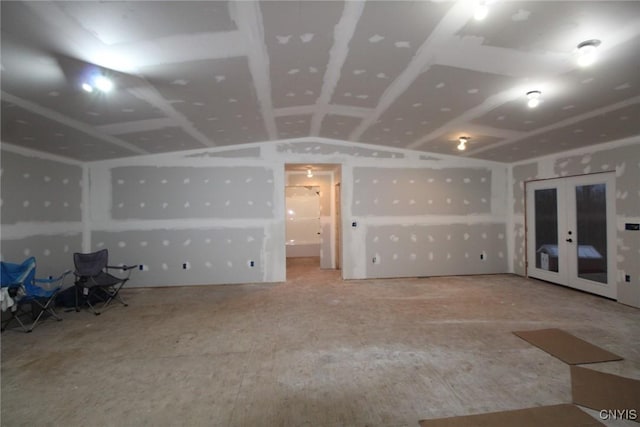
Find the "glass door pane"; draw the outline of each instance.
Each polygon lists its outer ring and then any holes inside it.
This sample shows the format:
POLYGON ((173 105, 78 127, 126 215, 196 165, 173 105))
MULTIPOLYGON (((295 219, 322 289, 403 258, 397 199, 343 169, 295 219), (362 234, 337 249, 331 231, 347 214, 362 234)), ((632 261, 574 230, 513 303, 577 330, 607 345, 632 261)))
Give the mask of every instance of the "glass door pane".
POLYGON ((558 213, 557 188, 535 190, 534 195, 535 221, 535 236, 536 268, 547 271, 558 272, 558 213))
POLYGON ((579 185, 575 186, 576 206, 577 244, 577 274, 579 278, 607 284, 607 219, 606 184, 594 184, 592 185, 579 185))

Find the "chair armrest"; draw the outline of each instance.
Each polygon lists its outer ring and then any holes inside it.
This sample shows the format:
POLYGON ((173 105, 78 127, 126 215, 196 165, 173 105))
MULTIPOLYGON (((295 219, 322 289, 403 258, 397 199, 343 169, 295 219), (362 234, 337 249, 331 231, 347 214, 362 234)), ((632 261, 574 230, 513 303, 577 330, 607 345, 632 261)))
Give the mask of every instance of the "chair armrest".
POLYGON ((39 283, 53 283, 61 280, 71 273, 71 270, 67 270, 60 275, 60 276, 54 278, 46 279, 40 278, 36 278, 35 277, 34 282, 39 283))
POLYGON ((138 268, 139 265, 125 265, 121 266, 108 266, 105 268, 110 269, 119 269, 123 271, 127 271, 133 269, 138 268))

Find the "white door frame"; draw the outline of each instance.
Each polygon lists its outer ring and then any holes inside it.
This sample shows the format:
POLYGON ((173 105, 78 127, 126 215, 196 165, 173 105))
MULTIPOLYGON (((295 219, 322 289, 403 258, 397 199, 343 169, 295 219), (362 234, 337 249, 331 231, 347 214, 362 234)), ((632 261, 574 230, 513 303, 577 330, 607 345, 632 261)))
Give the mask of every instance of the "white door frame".
POLYGON ((527 275, 533 277, 611 298, 617 298, 617 273, 616 268, 617 258, 615 202, 615 173, 610 173, 593 174, 526 182, 525 187, 527 206, 527 231, 526 235, 527 245, 527 275), (578 240, 575 186, 601 184, 606 184, 607 248, 607 284, 584 279, 578 276, 578 260, 576 247, 578 240), (541 189, 556 189, 557 199, 557 213, 558 233, 557 252, 558 272, 548 271, 536 267, 536 249, 535 208, 534 198, 535 190, 541 189))

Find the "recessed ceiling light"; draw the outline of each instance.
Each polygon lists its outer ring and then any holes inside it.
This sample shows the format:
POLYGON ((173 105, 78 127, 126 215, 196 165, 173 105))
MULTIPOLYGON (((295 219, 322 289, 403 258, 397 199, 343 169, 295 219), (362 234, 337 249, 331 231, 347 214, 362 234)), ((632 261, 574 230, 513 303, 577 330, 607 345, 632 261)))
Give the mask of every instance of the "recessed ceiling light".
POLYGON ((474 19, 478 21, 482 21, 483 20, 487 17, 489 10, 489 8, 486 1, 481 0, 477 4, 474 11, 474 19))
POLYGON ((110 92, 114 87, 114 83, 108 78, 101 74, 93 74, 85 81, 81 85, 82 89, 87 92, 91 93, 95 90, 105 93, 110 92))
POLYGON ((466 145, 467 143, 471 138, 467 136, 462 136, 458 138, 459 144, 458 143, 457 148, 459 151, 463 151, 466 149, 466 145))
POLYGON ((113 82, 105 76, 100 75, 95 78, 94 82, 94 86, 99 90, 106 93, 110 92, 113 88, 113 82))
POLYGON ((528 101, 527 104, 529 108, 535 108, 539 105, 541 101, 540 96, 541 98, 541 92, 537 90, 533 90, 535 91, 531 91, 527 92, 528 101))
POLYGON ((601 43, 601 41, 596 39, 592 39, 581 42, 577 47, 577 61, 578 65, 582 67, 586 67, 592 65, 596 60, 596 51, 598 47, 601 43))

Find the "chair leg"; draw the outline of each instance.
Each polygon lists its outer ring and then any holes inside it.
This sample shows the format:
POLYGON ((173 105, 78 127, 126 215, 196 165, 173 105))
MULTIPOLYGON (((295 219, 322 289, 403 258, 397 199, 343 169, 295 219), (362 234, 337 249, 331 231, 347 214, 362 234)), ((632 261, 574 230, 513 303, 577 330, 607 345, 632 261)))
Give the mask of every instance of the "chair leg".
POLYGON ((45 312, 49 313, 56 321, 60 321, 63 319, 57 315, 54 309, 51 305, 55 299, 55 295, 50 298, 43 304, 37 299, 33 301, 39 306, 40 310, 39 314, 33 322, 30 328, 29 327, 29 332, 34 329, 37 324, 45 312))

